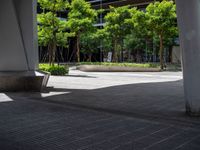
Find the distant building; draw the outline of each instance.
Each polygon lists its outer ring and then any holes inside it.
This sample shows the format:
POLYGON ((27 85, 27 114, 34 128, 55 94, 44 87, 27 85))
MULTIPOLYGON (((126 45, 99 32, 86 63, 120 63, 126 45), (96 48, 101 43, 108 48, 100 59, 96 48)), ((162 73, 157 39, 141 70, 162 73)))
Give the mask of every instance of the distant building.
POLYGON ((145 8, 148 4, 156 0, 86 0, 92 4, 93 8, 98 9, 102 6, 103 9, 109 9, 110 4, 111 5, 115 7, 118 7, 128 5, 136 6, 141 8, 145 8))
POLYGON ((102 18, 107 14, 105 13, 109 12, 109 8, 110 6, 117 7, 129 5, 133 7, 137 7, 141 9, 145 9, 147 6, 149 4, 154 1, 156 0, 85 0, 89 2, 90 2, 93 8, 97 10, 99 9, 103 9, 106 11, 102 14, 100 14, 99 19, 98 25, 97 23, 96 26, 102 26, 103 24, 103 20, 102 18))

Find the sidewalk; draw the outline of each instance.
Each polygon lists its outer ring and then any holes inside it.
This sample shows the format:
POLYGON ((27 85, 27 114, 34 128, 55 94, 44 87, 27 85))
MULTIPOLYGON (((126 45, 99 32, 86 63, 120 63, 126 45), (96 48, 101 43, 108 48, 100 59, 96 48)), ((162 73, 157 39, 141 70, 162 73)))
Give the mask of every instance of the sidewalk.
POLYGON ((184 105, 181 73, 166 72, 162 73, 88 73, 71 71, 70 76, 64 77, 51 77, 47 91, 41 94, 37 93, 12 93, 0 94, 1 101, 0 106, 0 150, 7 150, 14 149, 25 150, 92 150, 140 150, 144 149, 151 150, 191 150, 200 149, 200 118, 189 118, 184 112, 184 105))

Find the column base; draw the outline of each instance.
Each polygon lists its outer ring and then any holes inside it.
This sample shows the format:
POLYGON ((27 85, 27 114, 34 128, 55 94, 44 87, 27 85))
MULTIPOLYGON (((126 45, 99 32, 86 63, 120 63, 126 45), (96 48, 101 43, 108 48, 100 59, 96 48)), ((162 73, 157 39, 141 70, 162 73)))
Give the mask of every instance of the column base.
POLYGON ((11 92, 28 91, 39 92, 44 88, 46 87, 49 77, 49 74, 41 72, 35 71, 28 71, 24 72, 0 72, 0 92, 11 92))
POLYGON ((186 105, 186 114, 192 117, 200 117, 200 108, 197 112, 197 110, 193 110, 190 108, 191 107, 186 105))

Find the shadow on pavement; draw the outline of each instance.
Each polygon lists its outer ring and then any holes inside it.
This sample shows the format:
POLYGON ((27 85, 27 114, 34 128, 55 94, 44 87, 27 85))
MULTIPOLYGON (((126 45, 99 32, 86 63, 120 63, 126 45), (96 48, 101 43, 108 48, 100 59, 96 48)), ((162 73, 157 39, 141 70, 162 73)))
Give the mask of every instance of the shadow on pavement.
MULTIPOLYGON (((145 83, 125 85, 116 86, 98 89, 92 90, 63 89, 56 88, 50 87, 46 89, 45 93, 55 93, 43 96, 38 93, 32 93, 28 95, 25 93, 20 96, 25 97, 35 100, 38 100, 50 103, 58 104, 84 109, 113 114, 136 118, 152 120, 160 122, 175 124, 186 125, 200 125, 200 118, 191 118, 185 114, 185 107, 183 91, 183 87, 182 80, 170 82, 145 83)), ((15 96, 12 96, 12 94, 8 94, 8 96, 15 100, 15 96)))
POLYGON ((50 87, 43 93, 11 93, 1 94, 0 113, 0 150, 58 150, 75 150, 79 149, 90 150, 96 149, 100 150, 115 149, 131 150, 148 148, 153 149, 163 149, 164 146, 168 149, 174 149, 181 146, 196 146, 195 142, 200 140, 199 136, 200 132, 199 128, 200 122, 200 118, 190 118, 185 114, 182 80, 173 82, 151 83, 133 84, 110 87, 92 90, 61 89, 50 87))

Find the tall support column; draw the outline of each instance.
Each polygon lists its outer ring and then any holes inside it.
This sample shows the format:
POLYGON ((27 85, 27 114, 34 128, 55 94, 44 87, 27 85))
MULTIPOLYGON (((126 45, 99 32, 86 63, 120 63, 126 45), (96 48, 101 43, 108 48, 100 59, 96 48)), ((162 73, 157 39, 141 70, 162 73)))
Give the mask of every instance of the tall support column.
POLYGON ((36 71, 38 68, 38 56, 37 33, 37 22, 36 18, 37 10, 37 0, 1 0, 0 3, 0 91, 7 91, 30 90, 40 90, 42 86, 43 78, 44 80, 44 75, 36 71))
POLYGON ((182 60, 183 68, 184 84, 185 97, 186 105, 186 111, 191 115, 200 115, 200 0, 176 0, 177 7, 178 23, 179 28, 180 32, 180 43, 182 51, 182 60))

